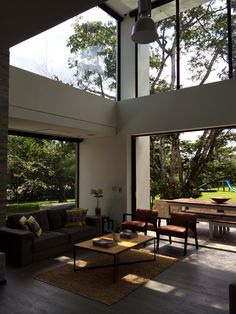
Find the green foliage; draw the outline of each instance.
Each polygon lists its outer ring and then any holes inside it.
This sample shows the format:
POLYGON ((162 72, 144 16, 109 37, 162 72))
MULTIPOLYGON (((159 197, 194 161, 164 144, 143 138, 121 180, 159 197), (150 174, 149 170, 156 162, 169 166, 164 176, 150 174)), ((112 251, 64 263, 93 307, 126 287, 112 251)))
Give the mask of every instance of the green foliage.
POLYGON ((9 136, 8 147, 8 172, 9 176, 8 197, 11 200, 15 200, 19 201, 26 200, 33 200, 45 198, 53 198, 62 201, 68 196, 72 194, 74 195, 75 167, 75 148, 73 143, 48 140, 24 137, 16 136, 9 136))
POLYGON ((69 37, 67 45, 70 48, 71 56, 68 61, 70 68, 75 69, 75 73, 74 76, 76 80, 76 85, 80 88, 108 98, 115 99, 116 81, 116 25, 110 21, 106 22, 96 21, 82 23, 82 17, 79 17, 74 25, 74 34, 69 37))
MULTIPOLYGON (((199 85, 203 84, 213 77, 219 80, 228 78, 228 64, 227 16, 226 1, 212 0, 204 4, 180 13, 180 49, 181 71, 181 84, 199 85)), ((175 21, 175 16, 162 20, 157 23, 158 38, 156 42, 150 45, 150 87, 151 93, 158 93, 176 88, 176 44, 175 21)), ((235 52, 232 54, 236 56, 236 48, 233 44, 235 52)), ((234 39, 236 35, 233 30, 234 39)))
POLYGON ((197 197, 201 196, 200 187, 209 188, 223 185, 226 178, 230 179, 236 183, 236 163, 235 146, 236 134, 234 130, 228 129, 225 130, 219 129, 205 131, 195 142, 182 140, 179 133, 155 136, 151 136, 151 203, 158 195, 162 198, 171 199, 181 197, 197 197))

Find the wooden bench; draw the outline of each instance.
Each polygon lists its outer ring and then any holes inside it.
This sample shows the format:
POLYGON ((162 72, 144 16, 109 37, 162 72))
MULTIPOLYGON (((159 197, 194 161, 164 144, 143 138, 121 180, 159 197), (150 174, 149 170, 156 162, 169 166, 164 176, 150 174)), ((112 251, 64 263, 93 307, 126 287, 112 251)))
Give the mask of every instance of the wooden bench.
POLYGON ((215 231, 216 231, 216 226, 220 233, 225 233, 227 229, 228 232, 230 228, 236 228, 236 221, 234 220, 230 220, 232 221, 225 219, 213 219, 209 221, 209 233, 210 239, 212 239, 215 231))
POLYGON ((198 218, 196 219, 199 221, 209 222, 209 235, 210 239, 212 239, 215 232, 225 233, 227 229, 228 232, 231 227, 236 229, 236 214, 219 211, 209 211, 201 209, 195 209, 191 208, 191 209, 185 211, 187 212, 196 214, 198 218))

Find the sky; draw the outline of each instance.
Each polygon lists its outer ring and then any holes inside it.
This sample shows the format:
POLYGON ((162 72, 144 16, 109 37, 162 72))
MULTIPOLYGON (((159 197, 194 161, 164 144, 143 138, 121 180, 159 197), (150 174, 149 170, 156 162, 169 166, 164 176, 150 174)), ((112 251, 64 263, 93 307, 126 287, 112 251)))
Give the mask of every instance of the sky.
MULTIPOLYGON (((70 55, 69 48, 66 46, 69 36, 73 34, 73 25, 77 19, 75 17, 54 27, 15 46, 10 49, 10 64, 12 65, 43 76, 51 77, 54 75, 58 76, 62 81, 70 83, 72 80, 73 73, 74 71, 68 68, 68 59, 70 55)), ((109 17, 104 11, 98 8, 94 8, 82 14, 83 16, 83 21, 99 20, 103 20, 109 17)))

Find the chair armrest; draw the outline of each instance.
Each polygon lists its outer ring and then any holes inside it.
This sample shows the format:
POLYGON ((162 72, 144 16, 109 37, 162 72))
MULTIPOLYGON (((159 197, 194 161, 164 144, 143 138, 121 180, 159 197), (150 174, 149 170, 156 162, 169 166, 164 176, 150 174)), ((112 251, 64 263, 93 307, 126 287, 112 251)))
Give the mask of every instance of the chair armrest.
POLYGON ((123 222, 126 221, 127 216, 129 216, 133 218, 133 214, 127 213, 123 213, 123 222))
POLYGON ((24 266, 28 264, 32 263, 32 256, 34 236, 32 232, 19 229, 15 229, 7 227, 0 227, 0 251, 6 252, 6 258, 7 262, 17 266, 24 266))

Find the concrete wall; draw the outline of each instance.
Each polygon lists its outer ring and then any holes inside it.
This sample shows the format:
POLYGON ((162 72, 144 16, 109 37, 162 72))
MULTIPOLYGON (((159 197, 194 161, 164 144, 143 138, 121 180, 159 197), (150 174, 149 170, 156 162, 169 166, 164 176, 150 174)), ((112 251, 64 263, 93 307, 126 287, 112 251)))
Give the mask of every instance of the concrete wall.
POLYGON ((150 134, 158 132, 165 132, 181 130, 189 130, 221 126, 236 125, 236 108, 235 104, 236 92, 236 80, 227 80, 221 82, 213 83, 204 85, 161 94, 141 97, 136 99, 124 100, 118 103, 118 132, 127 132, 131 134, 150 134))
POLYGON ((122 212, 126 211, 127 206, 126 202, 127 198, 126 165, 126 136, 119 135, 121 136, 115 136, 111 138, 89 139, 83 141, 80 145, 80 206, 83 207, 89 208, 89 214, 95 214, 96 201, 95 197, 90 194, 90 190, 93 189, 102 188, 104 192, 104 197, 100 199, 100 204, 102 215, 109 215, 116 220, 121 221, 122 217, 122 212))
POLYGON ((144 137, 140 137, 136 138, 136 207, 140 209, 149 209, 150 207, 150 137, 146 136, 144 137))
POLYGON ((8 103, 9 81, 9 51, 0 52, 0 226, 5 225, 6 217, 6 188, 8 180, 7 179, 7 152, 8 130, 8 103))
POLYGON ((116 102, 80 90, 53 80, 48 79, 43 77, 11 66, 10 73, 10 109, 9 107, 10 121, 17 123, 13 119, 23 120, 23 127, 27 125, 27 121, 34 121, 36 130, 39 122, 39 130, 44 127, 40 124, 45 124, 47 128, 56 130, 59 125, 61 130, 63 128, 70 130, 69 136, 86 137, 88 133, 103 136, 110 136, 116 134, 116 102))

